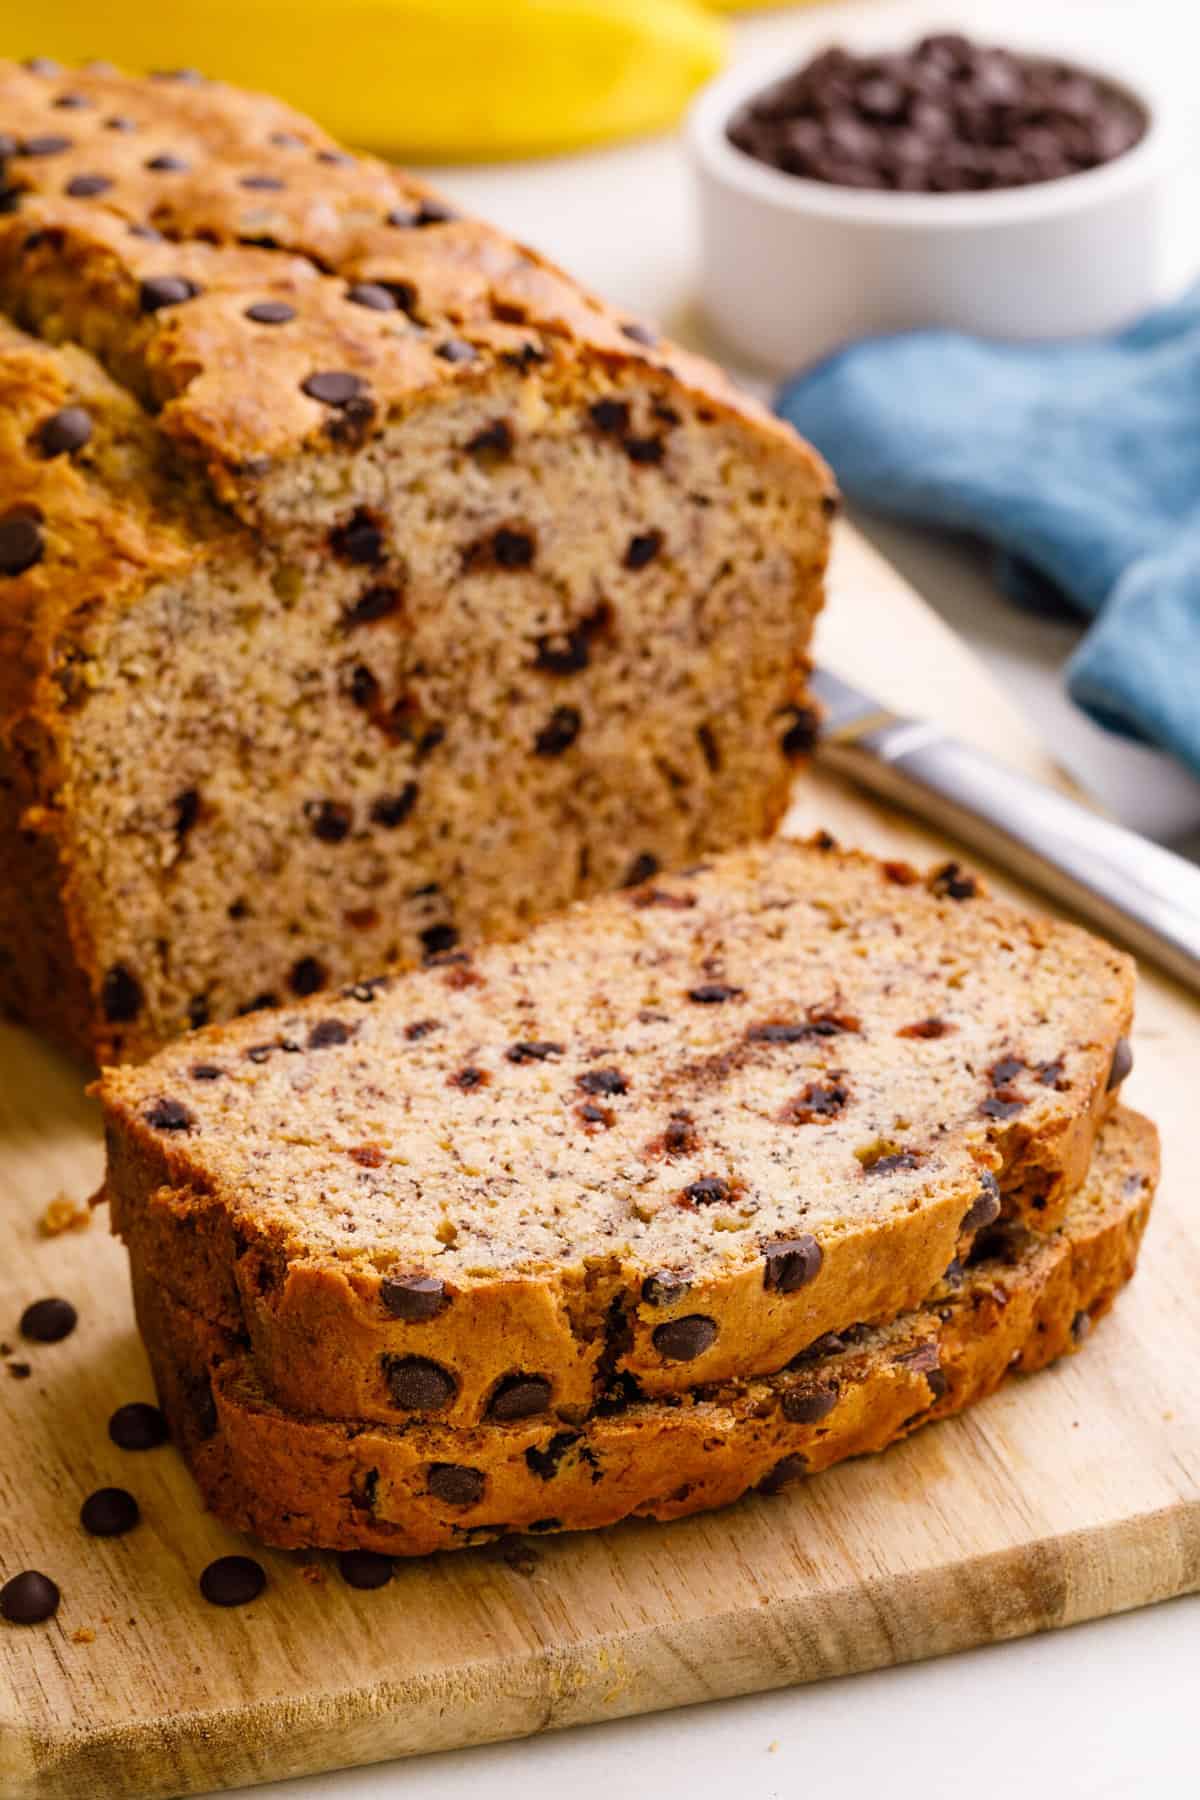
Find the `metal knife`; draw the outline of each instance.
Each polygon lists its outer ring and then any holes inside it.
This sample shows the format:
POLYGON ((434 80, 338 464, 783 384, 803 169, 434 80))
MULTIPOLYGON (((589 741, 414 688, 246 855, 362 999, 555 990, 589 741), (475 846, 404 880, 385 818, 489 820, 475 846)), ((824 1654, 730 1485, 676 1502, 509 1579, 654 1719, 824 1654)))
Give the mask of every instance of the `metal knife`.
POLYGON ((934 724, 897 715, 823 668, 815 673, 811 686, 826 714, 816 752, 821 763, 950 832, 1156 962, 1191 988, 1200 990, 1200 868, 950 736, 934 724))

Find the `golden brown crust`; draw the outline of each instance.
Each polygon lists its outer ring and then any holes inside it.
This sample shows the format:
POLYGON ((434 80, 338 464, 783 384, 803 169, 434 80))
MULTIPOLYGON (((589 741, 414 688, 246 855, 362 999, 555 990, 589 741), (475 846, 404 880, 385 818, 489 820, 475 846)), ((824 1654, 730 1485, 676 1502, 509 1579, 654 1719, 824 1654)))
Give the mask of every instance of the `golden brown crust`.
POLYGON ((250 1336, 267 1391, 283 1406, 386 1421, 397 1416, 389 1371, 397 1357, 435 1359, 454 1379, 441 1416, 458 1427, 483 1420, 500 1382, 521 1371, 546 1378, 558 1413, 584 1415, 614 1375, 632 1375, 653 1395, 777 1367, 825 1332, 887 1319, 919 1303, 993 1208, 971 1211, 997 1171, 999 1206, 1045 1230, 1060 1222, 1109 1108, 1108 1073, 1132 1009, 1132 963, 1095 939, 976 894, 961 902, 890 883, 886 866, 820 842, 755 848, 548 922, 514 949, 483 949, 470 964, 400 977, 389 989, 294 1010, 266 1034, 260 1022, 208 1032, 141 1068, 104 1077, 112 1226, 166 1289, 203 1316, 250 1336), (442 1283, 442 1303, 415 1319, 387 1291, 414 1276, 442 1283), (785 1279, 778 1246, 800 1238, 785 1279), (306 1050, 317 1029, 345 1041, 306 1050))
POLYGON ((881 1449, 924 1423, 950 1415, 995 1390, 1012 1370, 1032 1371, 1075 1349, 1132 1274, 1157 1179, 1158 1145, 1153 1125, 1133 1113, 1119 1112, 1101 1137, 1094 1168, 1061 1233, 1048 1239, 1017 1232, 914 1314, 779 1376, 683 1395, 673 1405, 642 1403, 566 1427, 543 1421, 459 1431, 422 1425, 406 1429, 288 1414, 262 1396, 250 1357, 230 1337, 167 1297, 147 1271, 135 1267, 135 1296, 162 1402, 207 1503, 225 1523, 283 1547, 367 1548, 405 1556, 480 1542, 508 1531, 595 1528, 631 1515, 667 1519, 727 1504, 754 1487, 769 1492, 853 1455, 881 1449))

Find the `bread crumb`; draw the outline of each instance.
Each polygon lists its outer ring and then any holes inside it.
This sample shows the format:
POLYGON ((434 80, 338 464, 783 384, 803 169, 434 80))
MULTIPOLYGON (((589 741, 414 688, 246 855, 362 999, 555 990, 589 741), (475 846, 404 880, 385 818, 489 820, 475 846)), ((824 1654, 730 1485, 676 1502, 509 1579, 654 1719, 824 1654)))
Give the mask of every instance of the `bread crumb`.
POLYGON ((80 1206, 60 1191, 47 1205, 38 1222, 39 1235, 52 1239, 68 1232, 80 1232, 88 1229, 91 1222, 91 1209, 86 1205, 80 1206))
POLYGON ((776 1753, 779 1748, 779 1740, 772 1740, 768 1746, 768 1753, 776 1753))
POLYGON ((71 1642, 80 1645, 89 1644, 95 1641, 96 1634, 94 1630, 85 1626, 79 1626, 71 1634, 71 1642))
POLYGON ((299 1570, 300 1578, 310 1585, 317 1586, 325 1585, 326 1575, 324 1569, 315 1561, 305 1561, 300 1564, 299 1570))

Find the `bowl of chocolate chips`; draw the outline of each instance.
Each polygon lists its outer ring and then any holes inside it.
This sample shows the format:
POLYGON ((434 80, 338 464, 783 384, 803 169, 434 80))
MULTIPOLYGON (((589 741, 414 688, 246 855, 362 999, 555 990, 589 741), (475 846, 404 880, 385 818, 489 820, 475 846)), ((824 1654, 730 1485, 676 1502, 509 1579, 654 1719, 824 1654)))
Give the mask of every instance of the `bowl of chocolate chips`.
POLYGON ((764 367, 792 370, 863 335, 935 326, 1006 339, 1062 338, 1120 328, 1165 295, 1166 216, 1185 139, 1168 93, 1134 85, 1119 71, 1044 45, 996 46, 942 30, 900 49, 830 47, 800 63, 749 63, 715 82, 698 100, 688 128, 699 188, 704 304, 712 327, 731 351, 764 367))

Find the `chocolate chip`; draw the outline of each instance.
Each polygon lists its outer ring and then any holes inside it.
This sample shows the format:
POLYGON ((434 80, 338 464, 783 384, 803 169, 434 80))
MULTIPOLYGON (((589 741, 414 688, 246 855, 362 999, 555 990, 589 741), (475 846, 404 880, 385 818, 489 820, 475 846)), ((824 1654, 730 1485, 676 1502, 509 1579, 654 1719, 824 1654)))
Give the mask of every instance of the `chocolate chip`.
POLYGON ((628 321, 621 324, 620 331, 630 340, 646 347, 653 347, 658 341, 657 334, 647 326, 636 321, 628 321))
POLYGON ((189 1073, 192 1079, 208 1082, 222 1078, 225 1072, 222 1068, 214 1064, 196 1063, 190 1068, 189 1073))
POLYGON ((512 570, 529 567, 533 563, 535 552, 534 539, 527 533, 501 527, 494 534, 491 541, 492 553, 496 563, 501 568, 512 570))
POLYGON ((201 1595, 211 1604, 223 1607, 233 1607, 249 1603, 259 1596, 266 1585, 266 1575, 261 1565, 253 1559, 242 1555, 228 1555, 211 1562, 203 1571, 199 1580, 201 1595))
POLYGON ((350 806, 331 800, 306 802, 304 811, 313 835, 321 841, 330 844, 342 843, 348 835, 353 825, 353 814, 350 806))
POLYGON ((452 364, 464 364, 476 360, 479 354, 473 345, 461 339, 451 338, 437 346, 434 353, 443 360, 452 364))
POLYGON ((516 1064, 522 1064, 544 1060, 564 1054, 565 1046, 560 1042, 549 1040, 523 1040, 510 1045, 506 1052, 506 1060, 516 1064))
POLYGON ((292 967, 288 977, 290 989, 299 997, 307 997, 319 992, 328 982, 328 972, 320 961, 314 957, 309 956, 299 959, 292 967))
POLYGON ((518 1373, 502 1379, 493 1392, 487 1408, 487 1417, 497 1422, 510 1422, 545 1412, 551 1403, 552 1383, 542 1375, 518 1373))
POLYGON ((30 1304, 21 1315, 19 1326, 22 1335, 33 1342, 52 1343, 61 1341, 75 1329, 78 1319, 76 1308, 66 1299, 51 1297, 30 1304))
POLYGON ((764 1288, 786 1294, 797 1291, 811 1282, 819 1272, 823 1261, 823 1252, 817 1240, 809 1234, 803 1234, 794 1238, 777 1240, 765 1246, 764 1288))
POLYGON ((45 549, 43 533, 38 519, 24 512, 18 512, 0 520, 0 576, 16 577, 43 560, 45 549))
POLYGON ((685 1198, 692 1206, 702 1206, 721 1203, 729 1199, 731 1191, 728 1183, 720 1177, 704 1177, 686 1186, 683 1192, 685 1198))
POLYGON ((147 278, 140 283, 139 300, 140 310, 146 314, 152 314, 169 307, 183 303, 198 296, 202 291, 198 284, 185 277, 168 275, 147 278))
POLYGON ((154 1129, 169 1132, 189 1130, 195 1122, 194 1115, 180 1102, 168 1097, 160 1097, 143 1114, 144 1121, 154 1129))
POLYGON ((620 885, 624 888, 640 886, 658 873, 660 866, 659 859, 650 852, 642 852, 635 857, 626 871, 620 885))
POLYGON ((959 1229, 961 1234, 974 1234, 995 1222, 1001 1211, 1001 1202, 998 1182, 993 1174, 987 1171, 982 1178, 980 1194, 963 1217, 959 1229))
POLYGON ((452 1073, 448 1078, 448 1085, 465 1092, 471 1092, 490 1084, 490 1076, 487 1071, 478 1067, 468 1065, 452 1073))
POLYGON ((665 446, 661 440, 653 437, 626 437, 622 445, 628 458, 636 465, 643 466, 661 464, 665 454, 665 446))
POLYGON ((1070 1328, 1072 1338, 1076 1344, 1082 1343, 1091 1331, 1093 1322, 1089 1314, 1082 1309, 1074 1315, 1070 1328))
POLYGON ((653 1344, 663 1357, 672 1361, 690 1361, 704 1353, 717 1340, 718 1325, 712 1318, 698 1314, 667 1321, 655 1328, 652 1334, 653 1344))
POLYGON ((140 1521, 140 1508, 134 1496, 125 1490, 117 1487, 96 1489, 83 1503, 80 1513, 80 1521, 85 1530, 95 1536, 108 1537, 124 1535, 134 1528, 140 1521))
POLYGON ((152 172, 175 173, 187 172, 189 165, 186 159, 174 153, 165 152, 156 155, 145 162, 146 169, 152 172))
POLYGON ((692 1283, 688 1277, 677 1272, 665 1269, 656 1271, 643 1280, 640 1291, 642 1300, 647 1304, 656 1307, 674 1304, 685 1297, 690 1291, 692 1283))
POLYGON ((17 152, 20 156, 38 158, 60 154, 72 148, 72 140, 67 136, 52 134, 47 134, 23 139, 17 152))
POLYGON ((549 758, 562 754, 576 741, 582 726, 582 717, 578 709, 570 706, 562 706, 555 708, 548 721, 536 734, 534 745, 535 754, 549 758))
POLYGON ((135 132, 138 128, 136 121, 124 115, 112 115, 104 121, 104 129, 125 133, 135 132))
POLYGON ((969 872, 963 872, 957 862, 948 862, 933 873, 929 879, 929 889, 935 896, 960 901, 975 897, 979 891, 978 879, 969 872))
POLYGON ((814 1424, 824 1419, 834 1410, 839 1396, 837 1387, 833 1385, 809 1389, 786 1390, 781 1400, 781 1411, 788 1421, 795 1424, 814 1424))
POLYGON ((779 742, 784 755, 790 758, 797 758, 809 755, 816 747, 820 737, 821 716, 814 708, 792 708, 791 722, 779 742))
POLYGON ((158 1407, 144 1402, 126 1403, 113 1412, 108 1423, 108 1434, 112 1442, 123 1450, 139 1452, 159 1447, 168 1440, 169 1433, 166 1417, 158 1407))
POLYGON ((585 1071, 576 1078, 578 1087, 584 1092, 593 1095, 614 1096, 628 1093, 628 1079, 616 1068, 602 1068, 585 1071))
POLYGON ((630 540, 623 559, 625 568, 632 571, 641 570, 657 557, 663 543, 663 533, 658 530, 652 530, 645 533, 634 535, 630 540))
POLYGON ((44 1622, 55 1614, 60 1603, 60 1591, 53 1580, 39 1571, 27 1570, 14 1576, 0 1588, 0 1617, 12 1624, 26 1625, 44 1622))
POLYGON ((418 783, 409 780, 397 794, 381 796, 372 805, 370 815, 373 822, 387 829, 393 829, 404 823, 412 812, 418 797, 418 783))
POLYGON ((833 1080, 826 1082, 811 1082, 804 1087, 800 1093, 785 1103, 778 1116, 781 1122, 798 1126, 824 1123, 841 1115, 851 1100, 849 1090, 843 1082, 833 1080))
POLYGON ((394 1357, 385 1355, 382 1359, 383 1373, 393 1405, 400 1410, 428 1412, 442 1409, 454 1398, 459 1384, 453 1374, 438 1362, 420 1357, 394 1357))
POLYGON ((244 317, 256 323, 270 325, 276 325, 293 321, 296 316, 296 309, 288 303, 280 300, 267 300, 253 303, 245 309, 244 317))
POLYGON ((337 1561, 340 1575, 347 1585, 360 1590, 374 1590, 384 1586, 391 1581, 394 1571, 394 1559, 388 1555, 368 1550, 359 1549, 339 1552, 337 1561))
POLYGON ((869 1156, 862 1164, 865 1174, 870 1176, 887 1175, 920 1167, 920 1158, 916 1153, 907 1151, 887 1152, 869 1156))
POLYGON ((426 960, 440 956, 454 949, 458 942, 459 936, 458 930, 452 925, 447 923, 440 923, 424 928, 418 935, 423 947, 426 960))
POLYGON ((335 149, 320 149, 317 153, 317 160, 324 164, 332 166, 348 166, 353 164, 355 160, 353 156, 346 152, 335 149))
POLYGON ((66 185, 65 192, 68 196, 76 198, 86 198, 95 197, 109 190, 113 185, 112 178, 99 174, 81 174, 72 178, 66 185))
POLYGON ((239 178, 239 185, 244 189, 254 191, 279 191, 285 188, 286 184, 281 178, 267 174, 250 174, 239 178))
POLYGON ((807 1473, 807 1462, 801 1453, 792 1453, 779 1460, 762 1480, 758 1483, 758 1493, 767 1496, 776 1495, 786 1487, 804 1478, 807 1473))
POLYGON ((301 384, 301 389, 306 395, 323 404, 335 408, 343 408, 362 396, 366 389, 362 379, 353 373, 340 371, 322 371, 308 376, 301 384))
POLYGON ((308 1035, 307 1044, 308 1049, 319 1049, 344 1045, 354 1036, 356 1027, 337 1018, 327 1018, 319 1021, 312 1027, 308 1035))
POLYGON ((384 530, 366 509, 360 508, 343 524, 334 528, 330 534, 330 546, 336 555, 353 563, 378 567, 384 559, 384 530))
POLYGON ((1131 1045, 1128 1039, 1123 1036, 1117 1040, 1106 1084, 1106 1091, 1111 1092, 1120 1086, 1132 1070, 1133 1064, 1133 1054, 1131 1045))
POLYGON ((444 1281, 439 1278, 421 1274, 403 1275, 387 1274, 381 1281, 379 1295, 384 1308, 395 1318, 409 1323, 426 1322, 437 1316, 450 1302, 444 1281))
POLYGON ((397 300, 390 290, 381 284, 368 282, 360 282, 352 285, 347 290, 346 299, 350 302, 368 309, 383 312, 391 312, 397 310, 397 300))
POLYGON ((86 445, 91 438, 93 426, 89 413, 80 406, 68 406, 49 416, 38 428, 36 436, 40 452, 48 459, 64 454, 70 454, 86 445))
POLYGON ((593 403, 589 408, 589 417, 596 429, 607 434, 623 434, 627 431, 630 420, 630 408, 627 402, 606 398, 593 403))
POLYGON ((721 983, 707 983, 688 990, 688 999, 694 1003, 705 1005, 723 1004, 743 997, 744 989, 721 983))
POLYGON ((980 1112, 986 1116, 1001 1121, 1006 1121, 1016 1116, 1025 1109, 1027 1102, 1019 1098, 1006 1099, 996 1096, 990 1096, 981 1103, 980 1112))
POLYGON ((482 1470, 468 1466, 445 1462, 430 1464, 427 1476, 427 1489, 432 1496, 446 1504, 464 1508, 477 1505, 482 1499, 486 1489, 486 1478, 482 1470))
POLYGON ((511 453, 513 446, 513 437, 511 429, 505 421, 497 420, 483 428, 470 439, 465 446, 468 452, 475 455, 486 454, 501 456, 511 453))
POLYGON ((427 199, 422 201, 413 221, 417 226, 423 228, 437 224, 453 222, 460 216, 452 209, 442 202, 427 199))

